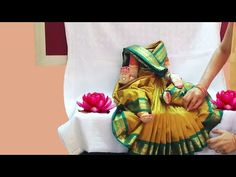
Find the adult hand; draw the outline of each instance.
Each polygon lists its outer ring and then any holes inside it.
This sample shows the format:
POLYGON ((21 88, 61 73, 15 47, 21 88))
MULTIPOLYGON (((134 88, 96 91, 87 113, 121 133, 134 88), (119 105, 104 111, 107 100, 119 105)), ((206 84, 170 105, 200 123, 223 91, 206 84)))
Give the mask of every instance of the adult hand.
POLYGON ((185 109, 187 109, 189 111, 197 109, 203 102, 205 97, 205 93, 204 95, 203 93, 199 88, 195 87, 193 88, 187 92, 185 96, 183 97, 183 101, 185 109))
POLYGON ((212 132, 219 135, 220 136, 214 137, 216 138, 211 138, 207 141, 209 148, 213 149, 214 150, 219 153, 225 154, 229 153, 234 152, 236 151, 236 135, 227 131, 219 129, 213 129, 212 132))

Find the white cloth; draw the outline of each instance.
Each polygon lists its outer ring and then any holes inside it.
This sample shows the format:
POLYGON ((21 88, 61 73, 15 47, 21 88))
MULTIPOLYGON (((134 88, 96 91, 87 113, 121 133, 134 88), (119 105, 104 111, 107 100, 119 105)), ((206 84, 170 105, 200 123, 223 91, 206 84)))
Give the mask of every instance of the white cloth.
MULTIPOLYGON (((78 113, 77 100, 81 101, 81 97, 84 93, 91 92, 102 92, 110 96, 118 79, 120 69, 122 62, 122 49, 132 44, 147 45, 162 39, 165 43, 171 64, 170 71, 181 75, 184 80, 196 84, 200 79, 213 53, 220 43, 220 23, 65 23, 68 48, 68 60, 65 73, 64 88, 64 95, 65 107, 69 120, 58 128, 58 132, 67 149, 70 154, 76 154, 82 151, 95 152, 125 152, 128 150, 117 142, 112 134, 111 127, 111 121, 112 111, 110 114, 78 113)), ((217 91, 225 89, 225 80, 222 72, 220 72, 209 89, 210 93, 213 97, 217 91)))

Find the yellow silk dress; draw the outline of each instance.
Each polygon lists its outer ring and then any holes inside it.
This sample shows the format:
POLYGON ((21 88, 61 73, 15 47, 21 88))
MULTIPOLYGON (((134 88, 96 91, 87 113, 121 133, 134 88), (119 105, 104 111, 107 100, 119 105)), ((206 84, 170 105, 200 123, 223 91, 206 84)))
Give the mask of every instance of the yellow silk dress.
POLYGON ((151 155, 181 155, 194 154, 194 152, 201 151, 207 144, 206 142, 209 137, 209 131, 217 125, 221 120, 223 112, 219 110, 212 104, 210 95, 206 96, 205 100, 201 106, 195 111, 188 111, 183 107, 182 98, 194 85, 190 83, 184 82, 184 87, 181 89, 176 88, 175 86, 167 81, 164 76, 168 69, 164 64, 167 58, 167 52, 163 42, 160 41, 146 48, 138 45, 135 45, 125 48, 123 52, 123 66, 127 65, 129 61, 129 55, 132 54, 141 64, 138 74, 138 78, 131 81, 126 84, 117 83, 113 93, 113 97, 117 105, 117 108, 112 117, 112 130, 115 137, 119 142, 128 148, 130 154, 151 155), (142 122, 136 114, 140 112, 148 112, 152 114, 154 118, 151 122, 145 123, 142 122), (162 96, 164 91, 167 91, 171 93, 172 97, 171 103, 167 105, 163 101, 162 96))

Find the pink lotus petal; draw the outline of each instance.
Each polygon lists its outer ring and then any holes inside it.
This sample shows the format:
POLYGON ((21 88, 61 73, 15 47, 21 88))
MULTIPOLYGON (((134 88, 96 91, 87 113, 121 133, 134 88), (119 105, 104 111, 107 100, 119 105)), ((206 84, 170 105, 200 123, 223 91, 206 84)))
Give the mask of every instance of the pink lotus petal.
POLYGON ((106 98, 104 94, 102 94, 100 99, 102 100, 104 104, 101 106, 104 106, 106 102, 106 98))
POLYGON ((84 101, 88 102, 88 97, 84 94, 82 98, 84 101))
POLYGON ((95 107, 93 107, 89 110, 92 112, 98 112, 98 109, 95 107))
POLYGON ((108 95, 105 100, 106 104, 107 103, 109 99, 108 95))
POLYGON ((87 97, 90 97, 91 95, 91 93, 89 93, 88 92, 87 97))
POLYGON ((232 106, 227 104, 227 105, 224 106, 224 109, 229 110, 233 109, 232 108, 232 106))
POLYGON ((96 106, 100 100, 100 96, 95 96, 93 97, 94 99, 94 103, 92 103, 96 106))
POLYGON ((100 99, 101 95, 97 93, 98 94, 93 95, 98 99, 100 99))
POLYGON ((235 96, 235 92, 230 90, 228 93, 231 97, 234 97, 235 96))
POLYGON ((111 101, 110 97, 104 106, 104 109, 107 109, 112 103, 112 99, 111 101))
POLYGON ((110 110, 114 108, 115 106, 116 108, 116 104, 112 104, 105 110, 110 110))
POLYGON ((103 102, 105 103, 106 102, 106 98, 104 94, 101 95, 101 100, 105 101, 103 102))
POLYGON ((230 103, 233 108, 236 108, 236 97, 232 99, 231 103, 230 103))
POLYGON ((221 101, 222 101, 227 104, 228 104, 232 101, 233 97, 229 94, 227 93, 221 96, 221 101))
POLYGON ((79 102, 76 102, 78 106, 83 107, 83 104, 79 102))
POLYGON ((100 94, 96 92, 94 92, 94 94, 93 92, 91 96, 96 97, 98 97, 100 94))
POLYGON ((216 106, 221 109, 224 108, 225 104, 219 99, 217 99, 216 102, 216 106))
POLYGON ((95 106, 97 101, 97 100, 94 96, 90 95, 92 96, 88 97, 88 102, 91 106, 95 106))
POLYGON ((100 99, 96 106, 99 110, 103 108, 101 107, 104 107, 105 101, 101 99, 101 101, 100 99))
POLYGON ((91 107, 88 103, 84 101, 83 104, 83 106, 84 110, 88 111, 92 108, 91 107))
POLYGON ((106 104, 102 107, 101 111, 106 112, 110 110, 111 109, 117 105, 112 105, 112 100, 109 98, 106 104))
POLYGON ((101 94, 101 98, 105 99, 105 96, 102 92, 101 94))

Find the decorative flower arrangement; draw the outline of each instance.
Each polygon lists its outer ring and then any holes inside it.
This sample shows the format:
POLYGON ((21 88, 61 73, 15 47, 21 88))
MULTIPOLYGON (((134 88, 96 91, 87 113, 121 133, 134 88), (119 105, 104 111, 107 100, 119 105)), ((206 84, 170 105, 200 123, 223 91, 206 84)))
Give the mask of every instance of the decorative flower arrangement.
POLYGON ((84 94, 82 98, 83 100, 83 102, 81 103, 77 101, 77 105, 83 108, 85 112, 102 113, 109 113, 109 111, 117 105, 113 104, 111 98, 110 99, 107 95, 106 97, 105 94, 101 93, 93 92, 95 93, 90 93, 84 94))
POLYGON ((212 103, 218 107, 216 108, 227 110, 236 110, 236 91, 230 90, 225 90, 227 91, 222 91, 217 93, 216 96, 216 101, 212 100, 212 103))

